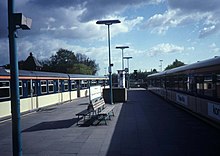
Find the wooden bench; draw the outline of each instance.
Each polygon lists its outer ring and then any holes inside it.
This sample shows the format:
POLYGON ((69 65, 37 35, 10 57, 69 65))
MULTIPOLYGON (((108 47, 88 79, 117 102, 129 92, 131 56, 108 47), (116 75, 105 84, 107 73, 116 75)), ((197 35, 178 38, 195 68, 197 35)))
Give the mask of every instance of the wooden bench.
POLYGON ((79 125, 79 121, 80 117, 83 117, 83 122, 85 123, 86 118, 88 115, 90 119, 92 113, 93 116, 97 116, 97 120, 92 124, 97 125, 100 123, 100 122, 104 120, 106 125, 107 125, 106 118, 111 119, 110 116, 114 116, 114 112, 113 110, 115 106, 111 105, 109 105, 105 104, 105 102, 103 98, 104 97, 100 97, 96 98, 90 101, 90 103, 87 108, 87 109, 80 112, 75 115, 79 117, 78 118, 77 125, 79 125))
POLYGON ((105 102, 103 98, 104 97, 99 97, 91 101, 90 107, 91 107, 95 115, 97 115, 97 119, 95 123, 92 124, 97 125, 100 123, 100 122, 104 120, 106 125, 107 125, 107 120, 106 122, 107 117, 108 119, 112 119, 109 117, 114 116, 114 107, 116 106, 112 105, 109 105, 105 104, 105 102))

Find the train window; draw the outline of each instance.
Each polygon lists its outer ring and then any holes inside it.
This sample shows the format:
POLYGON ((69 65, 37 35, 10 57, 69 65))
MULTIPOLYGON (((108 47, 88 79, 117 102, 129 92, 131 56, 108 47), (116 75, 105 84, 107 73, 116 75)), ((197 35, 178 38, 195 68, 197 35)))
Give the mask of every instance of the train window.
POLYGON ((81 84, 81 88, 85 89, 88 88, 88 81, 86 81, 82 80, 81 84))
POLYGON ((183 91, 187 91, 187 77, 188 76, 184 75, 182 81, 182 89, 183 91))
POLYGON ((64 80, 64 91, 68 91, 68 80, 64 80))
POLYGON ((49 93, 54 92, 54 81, 52 80, 48 80, 48 89, 49 93))
POLYGON ((23 92, 22 81, 19 81, 19 95, 22 96, 23 94, 23 92))
POLYGON ((97 81, 96 80, 92 80, 91 82, 91 86, 93 86, 97 85, 97 81))
POLYGON ((2 99, 10 97, 10 82, 8 81, 0 81, 0 99, 2 99))
POLYGON ((204 76, 204 95, 209 96, 213 96, 214 86, 213 87, 212 76, 210 75, 206 76, 204 76))
POLYGON ((187 82, 187 91, 189 92, 196 93, 196 88, 195 79, 191 74, 189 77, 188 75, 187 82))
POLYGON ((54 91, 57 92, 58 92, 59 88, 59 80, 54 80, 54 91))
POLYGON ((103 80, 98 80, 98 84, 102 86, 106 85, 105 84, 105 81, 103 80))
POLYGON ((47 93, 47 81, 45 80, 41 80, 41 93, 43 94, 47 93))
POLYGON ((174 86, 173 86, 175 90, 178 90, 179 88, 179 80, 178 76, 174 76, 176 77, 173 77, 174 82, 174 86))
POLYGON ((77 89, 77 85, 76 81, 71 81, 71 90, 76 90, 77 89))
POLYGON ((166 88, 169 89, 170 89, 170 77, 167 77, 166 80, 166 88))
POLYGON ((196 86, 197 94, 203 95, 204 93, 204 84, 203 86, 204 82, 204 77, 202 76, 197 76, 196 79, 196 86))

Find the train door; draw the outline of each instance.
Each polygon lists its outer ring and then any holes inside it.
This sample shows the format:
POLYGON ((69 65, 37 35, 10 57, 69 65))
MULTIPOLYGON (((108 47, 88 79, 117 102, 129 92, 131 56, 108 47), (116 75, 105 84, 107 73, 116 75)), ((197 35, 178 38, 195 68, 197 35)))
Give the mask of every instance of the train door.
POLYGON ((37 89, 37 85, 36 81, 31 79, 32 80, 27 81, 28 93, 28 97, 30 97, 30 110, 32 110, 38 108, 38 104, 37 89))
POLYGON ((62 85, 63 87, 62 83, 63 84, 62 80, 58 80, 57 82, 58 90, 58 99, 59 103, 63 102, 63 93, 62 92, 63 88, 62 85))
POLYGON ((37 82, 36 80, 32 80, 32 95, 33 105, 35 108, 39 108, 38 98, 38 94, 36 93, 38 93, 38 89, 37 82))
POLYGON ((77 96, 78 98, 82 95, 80 95, 81 85, 81 81, 79 80, 76 81, 77 85, 77 96))

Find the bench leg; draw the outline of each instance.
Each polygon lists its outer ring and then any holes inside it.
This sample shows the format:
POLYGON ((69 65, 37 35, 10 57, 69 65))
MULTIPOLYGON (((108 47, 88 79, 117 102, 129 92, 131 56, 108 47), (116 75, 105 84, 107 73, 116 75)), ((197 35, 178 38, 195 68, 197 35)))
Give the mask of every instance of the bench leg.
POLYGON ((105 123, 106 126, 107 124, 106 117, 104 117, 105 123))
POLYGON ((79 120, 79 117, 78 115, 77 124, 78 126, 79 124, 78 125, 79 120))

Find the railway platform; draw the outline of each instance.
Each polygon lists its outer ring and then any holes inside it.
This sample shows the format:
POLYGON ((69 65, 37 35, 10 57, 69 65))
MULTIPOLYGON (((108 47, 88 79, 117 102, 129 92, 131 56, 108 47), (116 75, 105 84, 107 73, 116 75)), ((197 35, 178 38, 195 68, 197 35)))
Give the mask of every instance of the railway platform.
MULTIPOLYGON (((22 137, 22 152, 24 156, 81 156, 168 156, 189 156, 194 155, 205 156, 210 155, 215 156, 220 156, 220 130, 213 127, 196 118, 190 114, 172 105, 155 95, 143 89, 137 88, 128 90, 128 101, 125 103, 119 103, 115 104, 115 116, 111 118, 107 125, 103 124, 96 126, 88 124, 81 126, 77 126, 77 117, 74 115, 81 110, 85 109, 88 102, 88 98, 84 98, 76 99, 71 102, 46 108, 39 111, 21 117, 22 137)), ((8 156, 12 155, 11 121, 5 121, 0 123, 0 156, 8 156)))

